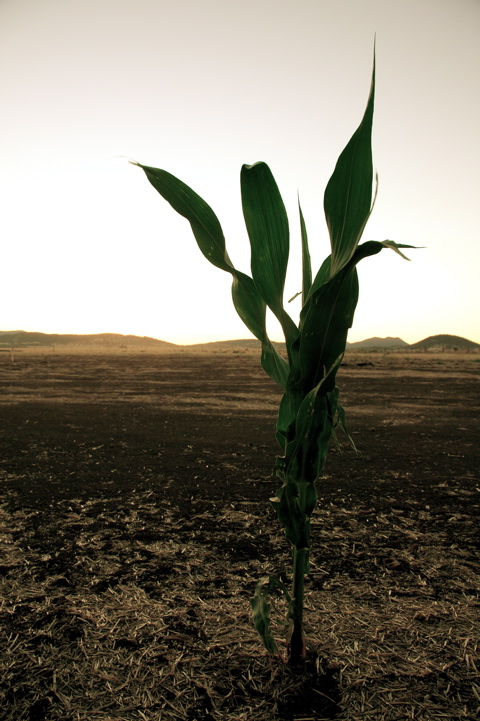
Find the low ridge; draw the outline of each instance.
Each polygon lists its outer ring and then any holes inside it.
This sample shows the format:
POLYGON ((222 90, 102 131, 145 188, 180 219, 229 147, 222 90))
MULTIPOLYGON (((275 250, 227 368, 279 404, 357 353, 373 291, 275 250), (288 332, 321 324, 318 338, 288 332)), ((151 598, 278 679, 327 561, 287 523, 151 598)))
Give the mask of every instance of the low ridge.
POLYGON ((480 349, 480 344, 476 343, 465 338, 453 335, 441 334, 428 337, 414 344, 409 345, 411 349, 432 349, 436 348, 444 350, 476 349, 480 349))
POLYGON ((29 347, 38 346, 61 345, 90 345, 94 346, 103 345, 119 345, 123 344, 149 346, 175 347, 175 344, 146 336, 126 335, 112 333, 94 334, 50 334, 38 332, 29 332, 21 331, 0 331, 0 346, 29 347))
MULTIPOLYGON (((238 347, 247 348, 259 347, 260 343, 256 338, 207 342, 184 346, 147 336, 125 335, 113 333, 89 334, 53 334, 17 330, 13 331, 0 331, 0 347, 16 348, 25 347, 64 345, 81 345, 122 347, 128 345, 129 347, 142 346, 173 348, 189 347, 193 349, 209 347, 213 349, 238 347)), ((480 349, 480 344, 459 336, 443 334, 428 337, 414 344, 409 344, 397 337, 374 337, 360 341, 347 344, 347 348, 352 350, 383 349, 414 349, 465 350, 480 349)), ((284 343, 273 342, 275 346, 282 347, 284 343)))

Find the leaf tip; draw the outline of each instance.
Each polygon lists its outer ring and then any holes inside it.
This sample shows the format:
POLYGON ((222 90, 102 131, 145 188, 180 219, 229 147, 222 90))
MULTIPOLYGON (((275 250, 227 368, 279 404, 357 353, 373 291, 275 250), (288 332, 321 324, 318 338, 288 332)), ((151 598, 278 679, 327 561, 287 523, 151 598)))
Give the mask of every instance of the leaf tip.
POLYGON ((251 170, 260 165, 265 165, 267 164, 263 161, 258 161, 252 164, 244 164, 242 167, 242 169, 247 170, 251 170))
POLYGON ((141 165, 136 161, 132 159, 127 156, 121 155, 116 155, 115 158, 118 159, 127 160, 128 163, 134 165, 141 167, 141 165))

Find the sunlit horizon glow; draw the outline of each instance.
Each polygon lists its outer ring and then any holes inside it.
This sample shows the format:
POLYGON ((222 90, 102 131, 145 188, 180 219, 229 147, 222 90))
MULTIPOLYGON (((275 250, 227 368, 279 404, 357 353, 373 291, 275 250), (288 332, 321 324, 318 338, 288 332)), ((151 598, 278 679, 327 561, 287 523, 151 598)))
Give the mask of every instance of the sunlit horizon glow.
MULTIPOLYGON (((209 265, 196 246, 188 224, 165 203, 127 158, 168 170, 193 187, 214 209, 223 227, 230 256, 239 269, 249 273, 249 247, 241 210, 239 179, 241 165, 263 160, 270 165, 288 210, 291 233, 291 264, 285 291, 286 300, 300 290, 300 239, 297 203, 298 190, 307 225, 315 271, 330 250, 323 210, 323 193, 338 157, 363 116, 370 83, 374 39, 376 35, 377 79, 373 140, 374 164, 380 179, 378 199, 362 240, 388 238, 424 248, 408 251, 409 263, 388 250, 359 264, 360 298, 349 342, 391 335, 411 344, 437 334, 458 335, 480 343, 478 272, 480 253, 478 224, 480 91, 480 3, 470 0, 425 2, 382 0, 304 0, 180 1, 174 5, 158 0, 65 0, 4 0, 0 5, 0 84, 2 95, 0 174, 0 254, 2 269, 0 329, 67 334, 117 333, 151 337, 181 345, 251 337, 230 303, 231 276, 209 265)), ((273 340, 284 340, 273 320, 269 325, 273 340)), ((286 307, 297 321, 299 300, 286 307)))

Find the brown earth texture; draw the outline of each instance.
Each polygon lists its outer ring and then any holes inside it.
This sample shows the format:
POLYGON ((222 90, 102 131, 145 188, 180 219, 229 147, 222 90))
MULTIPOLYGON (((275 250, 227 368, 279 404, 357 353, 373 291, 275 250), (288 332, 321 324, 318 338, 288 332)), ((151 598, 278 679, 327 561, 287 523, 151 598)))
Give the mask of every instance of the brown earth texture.
POLYGON ((480 647, 479 480, 480 360, 479 354, 350 354, 338 373, 338 382, 356 452, 341 435, 333 446, 318 485, 319 503, 312 522, 312 564, 306 580, 305 618, 308 654, 305 668, 291 669, 284 661, 286 604, 280 595, 273 594, 271 616, 280 655, 269 657, 251 623, 250 600, 259 577, 272 574, 289 583, 290 549, 268 500, 279 486, 271 474, 277 450, 274 434, 280 391, 264 375, 254 351, 139 353, 49 349, 0 354, 0 717, 6 721, 259 721, 479 719, 480 715, 480 647))

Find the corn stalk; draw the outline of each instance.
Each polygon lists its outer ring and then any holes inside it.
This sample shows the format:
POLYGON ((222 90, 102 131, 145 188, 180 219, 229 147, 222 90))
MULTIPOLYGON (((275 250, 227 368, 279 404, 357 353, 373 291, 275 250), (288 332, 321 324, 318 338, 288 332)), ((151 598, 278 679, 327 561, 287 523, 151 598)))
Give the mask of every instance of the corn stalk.
POLYGON ((390 240, 359 242, 374 204, 374 179, 371 142, 375 85, 375 65, 374 61, 370 93, 362 121, 339 157, 324 194, 324 209, 330 237, 331 251, 313 278, 305 221, 299 204, 302 251, 302 308, 297 325, 284 308, 284 287, 289 255, 289 224, 283 200, 269 167, 263 162, 241 168, 241 197, 244 217, 251 248, 251 276, 237 270, 228 256, 224 235, 219 220, 208 204, 188 186, 166 171, 136 163, 145 173, 151 184, 174 209, 189 221, 200 250, 211 264, 232 275, 232 299, 237 312, 253 335, 261 342, 261 364, 265 371, 284 391, 277 419, 276 435, 280 450, 273 472, 282 484, 276 496, 270 500, 292 549, 293 570, 291 592, 277 578, 267 577, 260 579, 251 603, 254 623, 270 653, 279 653, 271 632, 268 593, 279 586, 287 598, 289 627, 287 645, 289 664, 302 664, 306 654, 303 630, 304 578, 309 569, 310 521, 317 499, 316 484, 325 462, 332 434, 338 423, 345 428, 343 410, 339 402, 336 374, 345 350, 348 331, 352 324, 359 293, 356 265, 361 260, 389 247, 404 257, 399 249, 405 247, 390 240), (286 359, 269 340, 266 328, 266 308, 271 310, 280 323, 286 342, 286 359))

